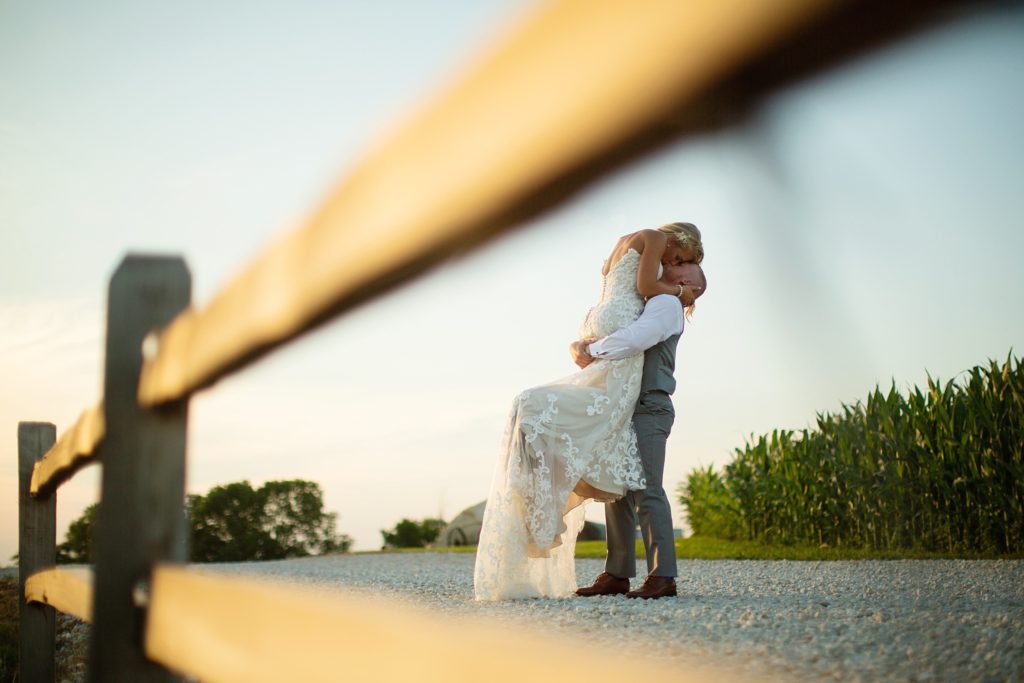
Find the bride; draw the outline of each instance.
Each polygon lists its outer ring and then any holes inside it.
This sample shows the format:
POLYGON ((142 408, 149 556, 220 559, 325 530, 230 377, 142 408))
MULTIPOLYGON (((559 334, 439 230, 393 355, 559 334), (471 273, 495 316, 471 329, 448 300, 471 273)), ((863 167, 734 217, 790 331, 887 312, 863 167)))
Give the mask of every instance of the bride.
MULTIPOLYGON (((643 354, 617 360, 598 360, 567 378, 522 392, 514 400, 484 515, 473 576, 476 600, 571 596, 577 588, 574 557, 576 538, 584 523, 584 503, 590 500, 609 502, 644 486, 632 420, 643 368, 643 354)), ((581 338, 601 338, 636 321, 643 309, 645 298, 661 294, 683 295, 683 288, 659 281, 660 266, 701 260, 704 254, 699 230, 690 223, 671 223, 654 230, 642 230, 620 237, 602 270, 602 292, 598 304, 588 312, 580 331, 581 338)))

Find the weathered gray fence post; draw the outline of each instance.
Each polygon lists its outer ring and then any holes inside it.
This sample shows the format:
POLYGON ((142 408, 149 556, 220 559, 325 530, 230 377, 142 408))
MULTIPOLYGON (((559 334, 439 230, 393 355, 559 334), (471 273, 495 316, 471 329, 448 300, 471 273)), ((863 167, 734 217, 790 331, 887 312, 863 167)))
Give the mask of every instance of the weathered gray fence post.
POLYGON ((55 681, 55 611, 52 607, 36 603, 26 604, 24 583, 32 573, 40 569, 53 566, 56 558, 56 492, 51 492, 44 497, 34 498, 29 493, 34 464, 56 443, 56 428, 52 423, 20 422, 18 426, 19 470, 19 600, 20 607, 19 638, 19 659, 20 681, 55 681))
POLYGON ((106 434, 99 453, 102 464, 102 490, 98 513, 98 534, 96 540, 95 597, 89 668, 90 681, 136 683, 156 681, 175 681, 179 678, 145 659, 143 648, 145 610, 137 598, 145 594, 154 562, 187 560, 187 531, 184 512, 185 456, 188 399, 152 410, 139 407, 136 396, 143 355, 143 343, 149 332, 161 329, 189 304, 191 287, 188 269, 181 258, 130 255, 123 260, 111 279, 109 292, 104 391, 106 434))

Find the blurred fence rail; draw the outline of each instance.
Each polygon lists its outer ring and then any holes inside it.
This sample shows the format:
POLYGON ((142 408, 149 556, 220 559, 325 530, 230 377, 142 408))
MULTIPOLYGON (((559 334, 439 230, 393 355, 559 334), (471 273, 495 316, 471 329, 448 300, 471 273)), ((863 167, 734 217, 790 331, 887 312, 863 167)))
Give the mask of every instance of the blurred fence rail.
MULTIPOLYGON (((316 326, 547 209, 618 165, 649 152, 658 143, 700 123, 706 95, 726 82, 732 94, 775 88, 793 69, 779 55, 795 42, 821 43, 808 28, 837 15, 844 26, 861 5, 872 18, 892 11, 880 3, 830 3, 823 0, 617 1, 559 0, 539 5, 361 161, 303 226, 274 243, 203 309, 191 308, 190 274, 180 258, 128 255, 113 275, 109 290, 103 399, 57 441, 52 423, 19 423, 21 680, 54 680, 54 607, 92 620, 88 676, 95 681, 168 681, 186 674, 208 680, 336 680, 340 666, 360 680, 521 680, 590 674, 681 680, 681 674, 596 653, 573 659, 571 672, 541 647, 532 658, 508 644, 526 635, 494 634, 487 628, 463 631, 439 619, 331 594, 314 597, 291 588, 226 577, 212 578, 185 567, 187 542, 183 503, 188 401, 192 394, 316 326), (83 466, 96 460, 103 466, 94 573, 55 570, 55 489, 83 466), (456 631, 473 643, 468 661, 455 666, 438 654, 456 631), (735 73, 743 68, 762 75, 736 84, 735 73)), ((829 51, 811 47, 816 60, 829 51)))
POLYGON ((37 571, 25 581, 25 597, 27 601, 49 605, 64 613, 73 615, 87 622, 92 622, 92 604, 93 598, 92 573, 90 569, 76 567, 59 569, 53 568, 37 571))
POLYGON ((155 405, 186 396, 318 324, 422 272, 455 252, 481 243, 541 205, 560 183, 715 81, 765 49, 828 3, 818 0, 786 0, 778 2, 649 0, 639 3, 567 0, 545 4, 492 50, 478 58, 455 83, 424 106, 356 166, 306 224, 272 245, 203 309, 186 311, 161 333, 143 367, 138 396, 143 405, 155 405))
POLYGON ((74 425, 63 433, 60 438, 38 463, 33 467, 30 485, 30 493, 34 496, 43 495, 56 489, 63 482, 69 479, 81 468, 96 461, 96 451, 104 436, 105 428, 103 407, 101 403, 84 411, 74 425))

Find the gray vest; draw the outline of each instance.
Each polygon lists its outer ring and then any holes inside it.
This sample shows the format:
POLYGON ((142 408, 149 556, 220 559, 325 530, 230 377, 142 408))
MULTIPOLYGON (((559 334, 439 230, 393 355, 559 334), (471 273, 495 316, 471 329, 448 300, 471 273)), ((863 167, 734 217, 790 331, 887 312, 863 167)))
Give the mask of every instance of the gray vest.
POLYGON ((674 376, 674 369, 677 345, 680 338, 680 334, 676 334, 650 348, 645 352, 642 379, 640 389, 640 398, 650 391, 659 391, 669 395, 673 393, 676 387, 676 382, 674 376))

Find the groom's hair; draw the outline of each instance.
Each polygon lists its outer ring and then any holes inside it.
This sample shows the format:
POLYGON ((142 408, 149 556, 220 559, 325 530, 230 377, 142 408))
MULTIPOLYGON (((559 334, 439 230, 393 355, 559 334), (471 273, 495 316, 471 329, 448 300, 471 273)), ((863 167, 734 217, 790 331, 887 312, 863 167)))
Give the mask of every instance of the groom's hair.
POLYGON ((702 267, 696 263, 684 263, 681 267, 696 271, 696 273, 699 277, 701 288, 698 298, 707 290, 707 279, 702 267))

